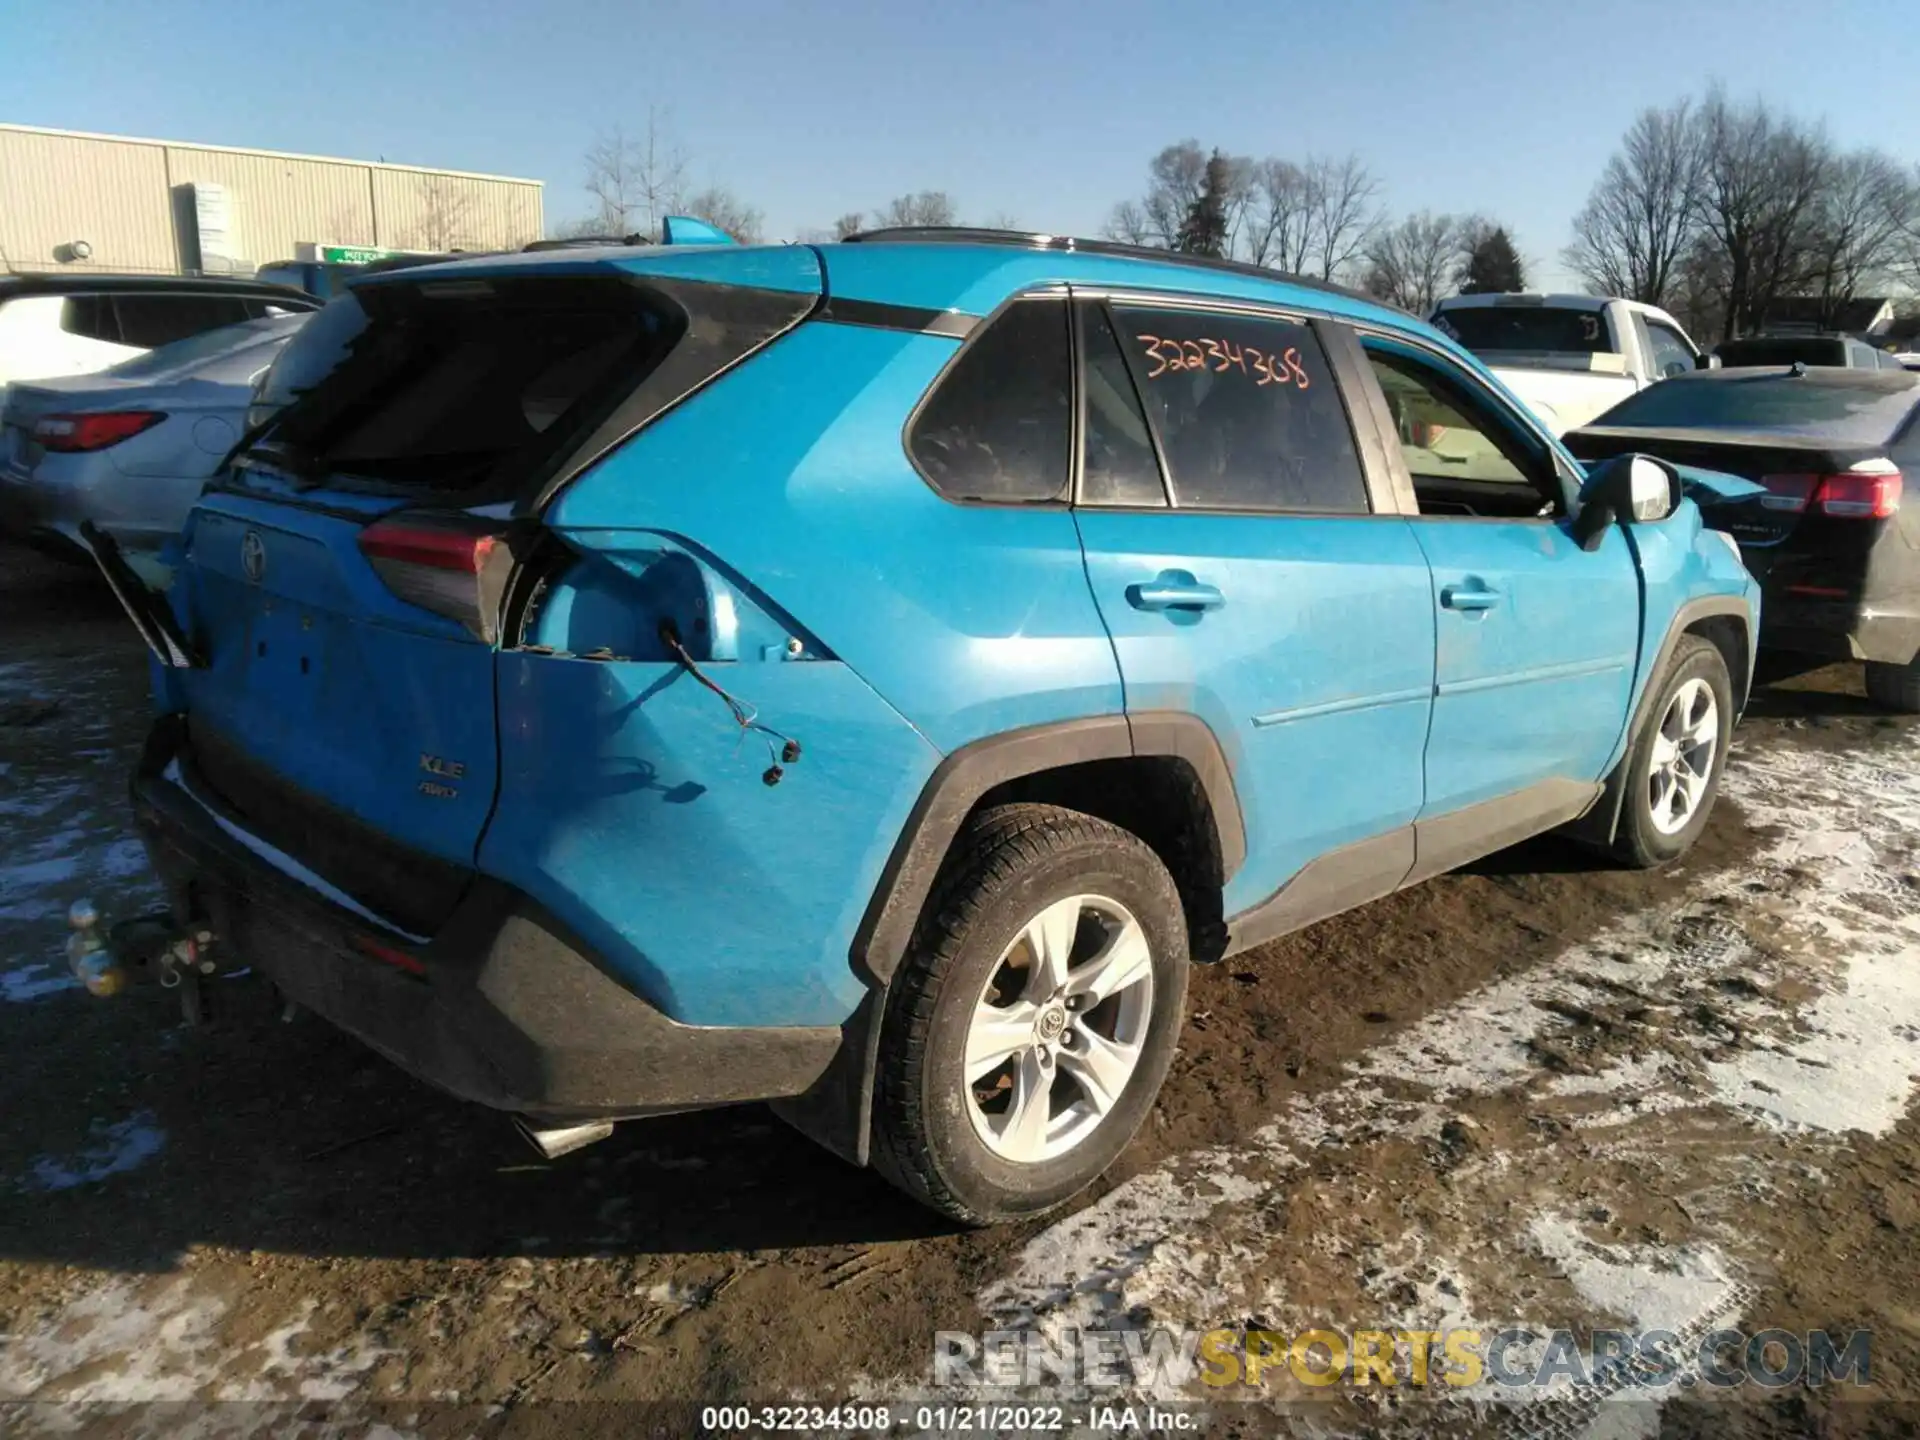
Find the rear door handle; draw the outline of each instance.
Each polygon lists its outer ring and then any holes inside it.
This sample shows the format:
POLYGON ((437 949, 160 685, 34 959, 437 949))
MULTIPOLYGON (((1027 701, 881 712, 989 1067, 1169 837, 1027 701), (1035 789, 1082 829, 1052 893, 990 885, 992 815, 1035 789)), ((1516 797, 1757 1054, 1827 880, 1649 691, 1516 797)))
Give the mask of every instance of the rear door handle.
POLYGON ((1501 593, 1476 581, 1461 585, 1446 586, 1441 590, 1440 601, 1443 607, 1459 611, 1475 612, 1488 610, 1498 605, 1502 598, 1501 593))
POLYGON ((1126 593, 1129 602, 1134 608, 1147 611, 1210 611, 1224 606, 1224 596, 1217 587, 1195 580, 1189 576, 1163 573, 1152 581, 1129 586, 1126 593))

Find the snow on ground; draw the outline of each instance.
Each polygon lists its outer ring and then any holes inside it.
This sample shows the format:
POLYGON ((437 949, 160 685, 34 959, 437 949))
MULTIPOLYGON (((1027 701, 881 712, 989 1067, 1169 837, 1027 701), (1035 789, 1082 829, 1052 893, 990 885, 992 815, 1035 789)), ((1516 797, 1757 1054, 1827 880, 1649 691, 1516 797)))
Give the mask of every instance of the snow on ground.
POLYGON ((32 1162, 20 1186, 30 1192, 56 1192, 94 1183, 134 1170, 159 1153, 165 1147, 166 1133, 154 1123, 152 1113, 143 1111, 113 1124, 95 1120, 87 1143, 71 1156, 41 1155, 32 1162))
MULTIPOLYGON (((1783 745, 1739 752, 1726 784, 1754 825, 1774 831, 1752 863, 1703 887, 1673 914, 1637 914, 1559 958, 1439 1010, 1363 1056, 1332 1091, 1298 1103, 1242 1146, 1199 1153, 1133 1179, 1034 1237, 1011 1270, 979 1295, 990 1325, 1129 1330, 1149 1325, 1206 1329, 1252 1313, 1283 1330, 1321 1324, 1485 1324, 1557 1302, 1585 1320, 1681 1330, 1736 1318, 1745 1274, 1768 1260, 1750 1226, 1701 1202, 1697 1239, 1628 1249, 1596 1243, 1575 1219, 1582 1196, 1555 1192, 1554 1140, 1489 1148, 1467 1110, 1509 1095, 1553 1113, 1599 1157, 1629 1156, 1651 1184, 1669 1170, 1681 1175, 1688 1145, 1738 1144, 1741 1127, 1835 1143, 1850 1131, 1884 1134, 1911 1105, 1920 1057, 1920 895, 1909 860, 1920 835, 1920 746, 1906 739, 1889 750, 1840 755, 1783 745), (1459 1192, 1510 1195, 1490 1178, 1517 1170, 1541 1176, 1530 1214, 1395 1217, 1379 1198, 1361 1192, 1308 1238, 1373 1274, 1365 1289, 1383 1307, 1361 1315, 1328 1315, 1324 1295, 1288 1292, 1272 1235, 1275 1206, 1312 1197, 1304 1169, 1391 1143, 1466 1143, 1473 1156, 1449 1177, 1459 1192), (1541 1056, 1579 1033, 1630 1034, 1626 1052, 1560 1075, 1543 1069, 1541 1056), (1579 1022, 1620 993, 1633 998, 1637 1020, 1579 1022), (1538 1285, 1523 1281, 1514 1256, 1524 1249, 1554 1272, 1538 1285)), ((1712 1173, 1749 1190, 1768 1185, 1763 1159, 1737 1154, 1712 1173)))

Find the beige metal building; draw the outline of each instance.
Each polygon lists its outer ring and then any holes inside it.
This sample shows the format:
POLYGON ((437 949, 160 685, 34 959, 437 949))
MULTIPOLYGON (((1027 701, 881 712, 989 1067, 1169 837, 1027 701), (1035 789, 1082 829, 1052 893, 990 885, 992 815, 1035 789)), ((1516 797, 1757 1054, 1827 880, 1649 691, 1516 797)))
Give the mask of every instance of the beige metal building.
POLYGON ((140 139, 0 124, 0 271, 74 270, 143 273, 250 273, 257 266, 283 260, 320 258, 322 250, 433 251, 514 249, 543 235, 542 185, 540 181, 341 159, 140 139))

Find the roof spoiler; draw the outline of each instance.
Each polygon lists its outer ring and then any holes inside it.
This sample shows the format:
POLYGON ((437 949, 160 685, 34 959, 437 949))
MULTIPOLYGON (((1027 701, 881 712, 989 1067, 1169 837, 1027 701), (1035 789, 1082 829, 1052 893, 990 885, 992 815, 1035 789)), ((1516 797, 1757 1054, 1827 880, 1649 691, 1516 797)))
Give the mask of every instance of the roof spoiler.
POLYGON ((664 245, 733 245, 737 243, 732 236, 712 225, 692 217, 677 215, 663 217, 659 242, 664 245))

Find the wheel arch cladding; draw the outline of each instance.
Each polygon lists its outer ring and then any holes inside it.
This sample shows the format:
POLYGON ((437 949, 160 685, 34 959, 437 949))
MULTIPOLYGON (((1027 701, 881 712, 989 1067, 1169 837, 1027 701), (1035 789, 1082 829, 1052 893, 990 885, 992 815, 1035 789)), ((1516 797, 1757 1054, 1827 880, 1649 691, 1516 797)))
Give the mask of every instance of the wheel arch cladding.
POLYGON ((1222 911, 1224 885, 1246 856, 1244 826, 1230 766, 1214 733, 1193 715, 1170 712, 1098 716, 1029 727, 976 741, 948 755, 924 786, 882 872, 850 949, 851 968, 870 988, 842 1029, 842 1042, 831 1067, 805 1094, 772 1102, 774 1111, 801 1132, 856 1165, 868 1163, 876 1061, 889 984, 918 929, 937 878, 972 817, 990 806, 1017 800, 1061 804, 1133 830, 1168 864, 1187 913, 1190 953, 1197 961, 1219 958, 1228 938, 1222 911))
POLYGON ((1720 652, 1726 664, 1735 700, 1736 712, 1743 711, 1747 702, 1751 683, 1752 655, 1749 624, 1745 615, 1728 612, 1704 616, 1688 625, 1685 633, 1698 635, 1709 640, 1720 652))
POLYGON ((1091 717, 1025 728, 978 741, 948 755, 928 782, 898 840, 854 939, 853 968, 873 983, 885 986, 909 946, 936 878, 971 816, 992 804, 1019 801, 1052 803, 1094 815, 1141 836, 1169 867, 1187 907, 1193 955, 1217 959, 1225 942, 1221 889, 1245 857, 1245 834, 1233 776, 1216 736, 1195 716, 1169 712, 1091 717))

